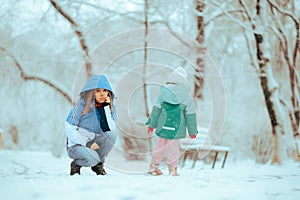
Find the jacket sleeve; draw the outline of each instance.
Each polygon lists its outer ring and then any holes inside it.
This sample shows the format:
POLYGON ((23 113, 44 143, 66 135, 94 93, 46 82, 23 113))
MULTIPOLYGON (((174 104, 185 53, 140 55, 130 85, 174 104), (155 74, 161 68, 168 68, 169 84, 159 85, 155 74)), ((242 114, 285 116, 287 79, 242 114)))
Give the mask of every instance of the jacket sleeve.
POLYGON ((186 121, 187 125, 187 127, 189 135, 194 135, 198 133, 197 128, 196 110, 195 107, 194 102, 192 98, 189 98, 186 109, 185 114, 186 121))
POLYGON ((67 138, 68 144, 68 146, 72 146, 78 144, 84 146, 86 145, 86 142, 90 139, 88 138, 93 136, 91 136, 87 137, 85 134, 81 134, 78 130, 79 130, 78 124, 79 124, 84 106, 85 103, 83 98, 80 98, 79 100, 74 107, 73 107, 68 116, 65 123, 65 133, 67 138))
POLYGON ((79 132, 78 131, 78 127, 76 126, 71 125, 71 124, 66 121, 65 124, 65 133, 67 138, 68 146, 69 147, 77 144, 85 146, 85 145, 81 139, 80 138, 79 132))
POLYGON ((74 126, 70 124, 67 122, 65 122, 65 132, 68 142, 68 146, 72 146, 78 144, 83 146, 87 146, 86 145, 87 142, 92 140, 95 138, 95 134, 86 130, 82 128, 78 128, 77 126, 74 126))
POLYGON ((82 116, 82 112, 85 105, 84 99, 82 97, 78 102, 73 108, 70 113, 67 119, 67 120, 70 124, 74 126, 78 126, 80 120, 82 116))
POLYGON ((158 99, 154 105, 153 104, 152 112, 151 112, 149 117, 146 123, 144 124, 147 125, 152 128, 156 128, 158 123, 158 119, 161 112, 162 111, 161 108, 160 100, 158 99))
POLYGON ((187 114, 186 117, 187 127, 189 135, 194 135, 198 133, 197 128, 196 115, 195 113, 193 114, 187 114))

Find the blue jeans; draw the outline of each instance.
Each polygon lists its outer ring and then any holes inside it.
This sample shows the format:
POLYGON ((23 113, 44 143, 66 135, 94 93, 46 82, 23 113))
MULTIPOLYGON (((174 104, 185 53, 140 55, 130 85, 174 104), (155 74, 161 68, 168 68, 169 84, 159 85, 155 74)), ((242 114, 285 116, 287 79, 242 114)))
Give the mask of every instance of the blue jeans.
POLYGON ((74 159, 75 163, 76 164, 80 166, 91 167, 96 165, 100 162, 104 163, 106 158, 108 154, 112 149, 115 143, 116 139, 116 137, 114 133, 110 131, 105 132, 100 134, 96 134, 96 136, 94 140, 100 148, 101 149, 93 150, 87 147, 79 145, 76 145, 69 147, 67 151, 70 158, 74 159))

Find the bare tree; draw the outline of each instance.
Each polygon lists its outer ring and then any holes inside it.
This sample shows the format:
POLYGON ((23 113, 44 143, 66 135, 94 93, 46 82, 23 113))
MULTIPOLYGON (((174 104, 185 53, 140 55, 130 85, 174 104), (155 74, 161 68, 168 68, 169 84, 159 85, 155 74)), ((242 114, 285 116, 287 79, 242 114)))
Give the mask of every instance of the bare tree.
POLYGON ((283 119, 282 115, 281 106, 278 95, 278 86, 273 75, 272 68, 270 62, 269 52, 270 50, 267 45, 265 40, 268 36, 265 32, 265 35, 262 30, 261 31, 262 27, 267 26, 266 18, 267 20, 266 11, 267 13, 266 2, 263 0, 256 0, 255 11, 255 18, 252 18, 243 1, 239 0, 240 5, 243 7, 248 20, 251 24, 254 36, 256 48, 256 55, 257 63, 260 74, 259 78, 261 86, 264 96, 266 106, 269 116, 272 129, 272 140, 273 148, 272 163, 280 163, 281 161, 279 147, 279 135, 284 133, 283 124, 282 119, 283 119))
POLYGON ((92 66, 90 62, 89 61, 89 50, 87 46, 86 42, 83 35, 82 31, 80 31, 78 24, 73 20, 71 16, 70 16, 65 12, 61 6, 59 6, 55 0, 49 0, 50 2, 57 11, 70 23, 80 43, 80 44, 85 56, 84 55, 85 62, 85 66, 87 74, 87 78, 89 78, 92 74, 92 66))
MULTIPOLYGON (((278 34, 278 39, 280 42, 280 50, 285 60, 288 67, 289 75, 290 80, 289 80, 291 92, 291 99, 292 109, 290 117, 291 124, 292 124, 294 138, 295 137, 299 136, 300 115, 299 108, 299 99, 300 101, 299 92, 299 78, 296 70, 297 66, 297 60, 298 54, 300 50, 300 36, 299 27, 300 19, 297 19, 293 12, 281 7, 287 7, 289 2, 285 1, 279 1, 276 3, 270 0, 267 0, 271 10, 272 17, 274 20, 276 27, 276 31, 274 31, 277 36, 278 34), (295 38, 295 43, 290 45, 288 41, 288 35, 283 28, 283 24, 286 20, 287 18, 293 21, 295 28, 296 37, 295 38)), ((293 5, 290 6, 293 7, 293 5)))

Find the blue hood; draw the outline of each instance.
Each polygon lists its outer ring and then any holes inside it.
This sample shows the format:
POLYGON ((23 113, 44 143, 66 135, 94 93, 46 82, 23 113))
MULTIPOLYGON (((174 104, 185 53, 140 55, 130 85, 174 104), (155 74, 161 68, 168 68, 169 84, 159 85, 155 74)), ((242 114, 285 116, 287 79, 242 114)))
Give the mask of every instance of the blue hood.
POLYGON ((95 89, 101 88, 109 90, 112 94, 113 99, 114 97, 114 93, 110 84, 106 76, 102 75, 92 75, 82 89, 81 88, 80 95, 83 92, 95 89))

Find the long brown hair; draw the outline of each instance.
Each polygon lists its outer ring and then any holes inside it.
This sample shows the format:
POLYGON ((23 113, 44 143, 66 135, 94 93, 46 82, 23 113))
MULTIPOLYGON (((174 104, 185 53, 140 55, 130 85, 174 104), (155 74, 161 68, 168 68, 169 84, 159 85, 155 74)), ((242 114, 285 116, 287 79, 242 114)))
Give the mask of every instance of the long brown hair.
MULTIPOLYGON (((94 95, 96 91, 96 89, 92 90, 86 91, 81 94, 81 98, 84 98, 85 102, 85 106, 82 112, 82 116, 83 116, 89 112, 90 112, 90 104, 92 104, 92 107, 95 107, 95 100, 94 95)), ((112 111, 113 101, 112 94, 108 89, 107 92, 108 90, 108 95, 110 99, 110 101, 109 106, 111 111, 112 111)))

